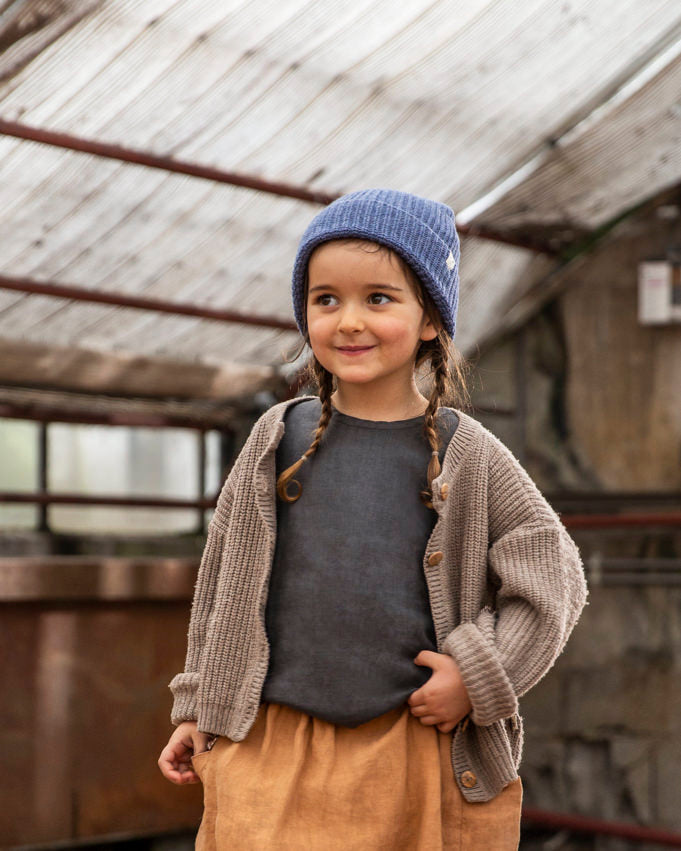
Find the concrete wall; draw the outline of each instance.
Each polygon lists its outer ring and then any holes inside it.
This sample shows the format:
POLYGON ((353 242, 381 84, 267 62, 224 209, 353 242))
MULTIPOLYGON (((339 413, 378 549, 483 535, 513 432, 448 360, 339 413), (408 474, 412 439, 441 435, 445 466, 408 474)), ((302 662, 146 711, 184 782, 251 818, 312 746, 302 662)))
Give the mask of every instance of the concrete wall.
MULTIPOLYGON (((472 385, 474 403, 510 408, 514 415, 475 414, 511 448, 544 492, 558 493, 562 490, 681 492, 681 326, 643 327, 637 321, 637 263, 658 254, 667 246, 668 234, 655 217, 623 224, 606 243, 575 264, 564 274, 565 291, 520 330, 489 349, 476 364, 472 385)), ((590 581, 590 600, 564 652, 548 675, 520 701, 527 736, 521 772, 528 806, 681 831, 681 574, 672 571, 666 584, 599 586, 590 581)), ((586 561, 594 555, 681 558, 681 528, 661 527, 572 532, 586 561)), ((551 847, 609 849, 656 848, 608 838, 590 839, 567 833, 551 847)), ((681 511, 681 501, 664 509, 681 511)), ((523 848, 543 847, 525 842, 523 848)))

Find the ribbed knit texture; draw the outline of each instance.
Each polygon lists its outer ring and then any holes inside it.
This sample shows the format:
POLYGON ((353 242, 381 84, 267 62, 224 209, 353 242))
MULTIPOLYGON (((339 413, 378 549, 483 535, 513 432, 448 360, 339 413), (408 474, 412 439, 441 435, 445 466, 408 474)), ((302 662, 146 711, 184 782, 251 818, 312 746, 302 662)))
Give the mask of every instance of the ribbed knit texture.
POLYGON ((342 196, 320 211, 308 225, 299 243, 292 273, 292 300, 296 321, 302 334, 306 331, 306 313, 304 299, 304 280, 309 258, 315 247, 328 240, 351 237, 363 238, 392 248, 406 261, 434 300, 447 331, 454 339, 458 306, 460 245, 456 230, 454 212, 448 205, 411 193, 390 189, 375 188, 355 191, 342 196))
MULTIPOLYGON (((441 474, 433 481, 433 504, 438 516, 423 557, 438 648, 456 659, 473 706, 469 722, 457 725, 452 738, 452 766, 463 795, 470 801, 488 801, 516 778, 522 752, 523 728, 517 700, 547 673, 564 647, 587 601, 587 588, 579 550, 558 517, 509 448, 471 416, 457 410, 460 422, 448 447, 441 474), (471 770, 477 781, 472 787, 461 784, 461 774, 471 770), (432 567, 427 556, 439 550, 444 557, 432 567), (442 500, 439 489, 446 482, 449 486, 448 498, 442 500)), ((275 451, 284 429, 284 408, 309 397, 298 397, 273 405, 255 424, 222 489, 202 557, 191 612, 185 669, 168 684, 174 696, 171 723, 196 719, 200 731, 244 740, 257 715, 270 655, 263 617, 276 532, 275 451)))

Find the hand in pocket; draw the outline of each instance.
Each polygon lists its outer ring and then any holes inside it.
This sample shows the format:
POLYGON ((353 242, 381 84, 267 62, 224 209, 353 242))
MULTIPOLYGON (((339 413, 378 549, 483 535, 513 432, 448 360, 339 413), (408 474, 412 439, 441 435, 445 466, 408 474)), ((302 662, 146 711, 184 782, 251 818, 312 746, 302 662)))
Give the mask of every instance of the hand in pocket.
POLYGON ((407 701, 411 708, 411 712, 425 725, 437 725, 439 731, 445 733, 450 732, 473 708, 458 667, 451 655, 423 649, 414 660, 416 664, 432 668, 433 673, 427 682, 411 694, 407 701))
POLYGON ((200 782, 200 778, 193 767, 193 757, 209 750, 215 740, 214 736, 197 730, 197 723, 193 721, 186 721, 177 726, 159 757, 158 764, 163 775, 170 781, 178 785, 200 782))

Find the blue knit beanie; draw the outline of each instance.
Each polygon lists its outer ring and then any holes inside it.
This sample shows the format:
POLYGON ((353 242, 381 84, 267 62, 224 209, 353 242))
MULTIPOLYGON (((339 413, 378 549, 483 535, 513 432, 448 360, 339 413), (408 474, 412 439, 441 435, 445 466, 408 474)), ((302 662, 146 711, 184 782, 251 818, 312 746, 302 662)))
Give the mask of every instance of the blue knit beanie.
POLYGON ((295 320, 302 335, 306 333, 306 309, 304 289, 305 275, 310 255, 317 245, 333 239, 351 237, 363 238, 390 247, 408 263, 432 298, 441 315, 444 327, 454 339, 458 301, 458 273, 460 249, 453 211, 448 205, 403 191, 376 188, 356 191, 339 197, 317 214, 305 230, 297 251, 292 274, 292 295, 295 320))

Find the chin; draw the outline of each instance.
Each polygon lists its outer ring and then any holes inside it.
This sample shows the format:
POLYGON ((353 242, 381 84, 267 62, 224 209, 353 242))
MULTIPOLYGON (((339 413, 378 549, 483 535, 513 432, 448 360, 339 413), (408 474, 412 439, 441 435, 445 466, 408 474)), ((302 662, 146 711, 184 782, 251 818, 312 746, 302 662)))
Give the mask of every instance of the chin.
POLYGON ((371 376, 364 377, 346 376, 336 374, 337 381, 350 385, 356 385, 369 384, 373 383, 376 379, 375 377, 371 376))
POLYGON ((369 384, 375 381, 380 377, 372 374, 362 373, 359 370, 355 371, 346 368, 336 371, 330 370, 338 382, 350 385, 360 385, 369 384))

